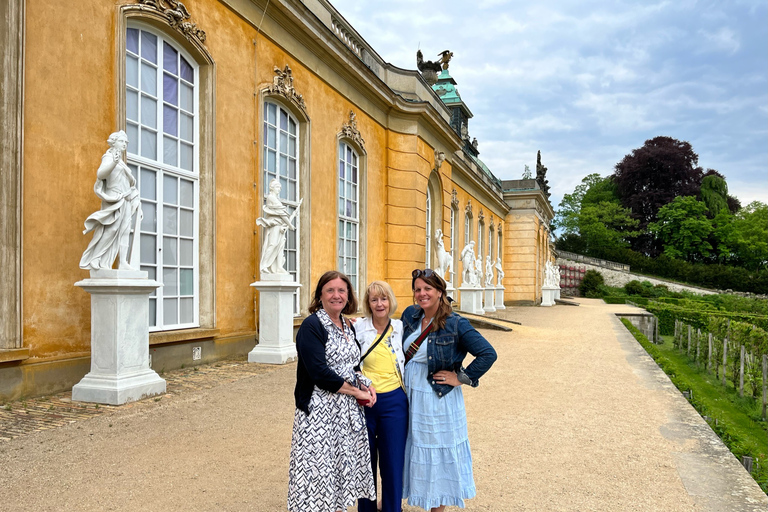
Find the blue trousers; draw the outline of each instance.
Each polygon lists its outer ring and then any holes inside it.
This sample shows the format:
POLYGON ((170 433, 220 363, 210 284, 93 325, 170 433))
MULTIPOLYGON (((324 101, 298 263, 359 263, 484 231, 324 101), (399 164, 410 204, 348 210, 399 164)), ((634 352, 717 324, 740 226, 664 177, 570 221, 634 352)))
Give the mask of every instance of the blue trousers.
MULTIPOLYGON (((382 512, 402 512, 404 457, 408 426, 408 403, 406 395, 402 388, 398 388, 390 392, 378 394, 376 404, 371 408, 365 408, 365 412, 371 455, 374 482, 377 482, 377 461, 381 472, 382 491, 382 512)), ((364 499, 358 499, 358 512, 377 512, 377 506, 375 501, 364 499)))

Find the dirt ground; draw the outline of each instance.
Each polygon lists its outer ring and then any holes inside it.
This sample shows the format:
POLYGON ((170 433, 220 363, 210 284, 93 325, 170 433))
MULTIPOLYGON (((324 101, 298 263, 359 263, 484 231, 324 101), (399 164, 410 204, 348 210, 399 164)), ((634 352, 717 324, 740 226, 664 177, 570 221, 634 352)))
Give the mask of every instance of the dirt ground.
MULTIPOLYGON (((511 308, 497 314, 523 323, 511 332, 481 330, 498 351, 499 360, 476 389, 464 389, 478 496, 466 502, 469 511, 767 511, 768 499, 617 320, 614 312, 634 310, 628 306, 611 306, 595 300, 581 300, 581 306, 511 308)), ((295 375, 294 363, 259 374, 155 401, 151 398, 134 407, 113 409, 94 418, 0 443, 0 508, 4 511, 285 511, 295 375)), ((406 506, 405 512, 422 510, 406 506)))

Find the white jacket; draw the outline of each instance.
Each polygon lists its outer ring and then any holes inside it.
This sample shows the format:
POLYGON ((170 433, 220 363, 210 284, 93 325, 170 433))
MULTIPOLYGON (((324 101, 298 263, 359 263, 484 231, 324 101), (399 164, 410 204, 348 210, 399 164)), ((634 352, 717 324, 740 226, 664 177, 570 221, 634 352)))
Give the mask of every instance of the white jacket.
MULTIPOLYGON (((370 317, 365 317, 355 322, 354 327, 360 348, 362 357, 379 336, 370 317)), ((395 353, 401 377, 404 374, 404 368, 405 362, 402 344, 403 325, 401 320, 392 319, 391 323, 393 331, 390 341, 395 353)))

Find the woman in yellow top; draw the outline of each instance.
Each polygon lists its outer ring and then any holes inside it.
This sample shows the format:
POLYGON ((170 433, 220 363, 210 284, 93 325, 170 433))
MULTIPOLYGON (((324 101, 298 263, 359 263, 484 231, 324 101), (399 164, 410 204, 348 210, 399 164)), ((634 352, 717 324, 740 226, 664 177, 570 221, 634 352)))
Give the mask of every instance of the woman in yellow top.
POLYGON ((377 504, 374 500, 358 499, 358 512, 402 512, 404 455, 408 424, 408 403, 403 384, 404 354, 402 348, 403 325, 401 321, 389 317, 398 307, 391 287, 384 281, 374 281, 368 287, 364 296, 363 307, 366 317, 355 322, 354 326, 361 351, 362 374, 373 382, 372 387, 377 390, 377 402, 370 408, 364 408, 370 447, 373 475, 376 482, 377 462, 381 471, 382 492, 381 497, 381 508, 377 510, 377 504))

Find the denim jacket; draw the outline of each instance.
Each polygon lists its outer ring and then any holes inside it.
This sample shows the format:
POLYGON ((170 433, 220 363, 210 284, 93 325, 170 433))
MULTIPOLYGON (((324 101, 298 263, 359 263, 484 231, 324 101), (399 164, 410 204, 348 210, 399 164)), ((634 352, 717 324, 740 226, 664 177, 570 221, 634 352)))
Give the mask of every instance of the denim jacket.
MULTIPOLYGON (((465 372, 471 381, 471 386, 476 387, 479 383, 479 378, 488 371, 497 358, 496 352, 487 340, 476 330, 471 326, 468 320, 452 312, 446 319, 445 328, 430 332, 423 343, 427 343, 428 371, 427 378, 434 392, 441 398, 455 388, 451 385, 437 383, 433 378, 433 374, 441 370, 459 371, 468 352, 476 358, 465 368, 465 372)), ((409 306, 403 313, 401 319, 403 323, 403 340, 407 339, 409 335, 418 329, 423 313, 419 306, 409 306)), ((403 349, 408 350, 404 345, 403 349)))

